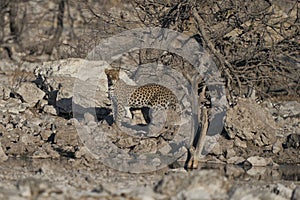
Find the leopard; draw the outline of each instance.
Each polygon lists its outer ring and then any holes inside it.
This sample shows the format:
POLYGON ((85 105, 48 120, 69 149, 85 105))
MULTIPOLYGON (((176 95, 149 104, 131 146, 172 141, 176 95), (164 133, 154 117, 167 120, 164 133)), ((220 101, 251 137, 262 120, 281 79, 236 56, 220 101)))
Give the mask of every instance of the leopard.
POLYGON ((108 81, 108 89, 109 97, 115 106, 113 106, 113 117, 116 122, 119 123, 121 122, 122 115, 132 119, 132 114, 129 108, 149 108, 155 110, 161 109, 178 113, 180 112, 180 108, 178 99, 174 93, 168 88, 162 85, 154 83, 151 83, 139 86, 135 85, 130 85, 120 78, 120 69, 116 69, 105 69, 105 73, 107 77, 108 81))

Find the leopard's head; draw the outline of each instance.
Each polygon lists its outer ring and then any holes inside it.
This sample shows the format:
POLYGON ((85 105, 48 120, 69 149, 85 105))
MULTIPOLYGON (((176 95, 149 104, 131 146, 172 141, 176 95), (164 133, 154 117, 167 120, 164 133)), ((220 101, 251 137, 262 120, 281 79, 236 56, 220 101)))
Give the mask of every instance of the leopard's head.
POLYGON ((107 76, 109 84, 113 84, 119 80, 120 79, 119 76, 120 70, 118 69, 105 69, 105 73, 107 76))

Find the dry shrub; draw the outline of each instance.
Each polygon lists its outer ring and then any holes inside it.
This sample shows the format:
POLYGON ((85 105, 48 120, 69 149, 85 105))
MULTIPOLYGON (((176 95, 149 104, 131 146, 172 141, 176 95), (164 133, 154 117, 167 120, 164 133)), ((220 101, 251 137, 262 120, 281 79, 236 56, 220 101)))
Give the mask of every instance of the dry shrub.
MULTIPOLYGON (((138 27, 157 26, 172 29, 189 35, 194 38, 211 54, 225 79, 229 93, 228 98, 232 100, 235 96, 249 96, 254 90, 259 98, 284 95, 295 96, 300 96, 299 45, 300 41, 299 26, 299 5, 298 1, 288 0, 283 1, 277 0, 272 1, 262 0, 247 1, 219 0, 208 1, 198 0, 188 1, 170 0, 162 1, 146 0, 124 1, 117 0, 109 1, 82 0, 78 1, 72 0, 40 1, 31 0, 25 1, 15 0, 11 1, 4 1, 0 8, 0 21, 2 25, 0 31, 0 58, 5 51, 13 60, 17 55, 21 60, 34 61, 75 57, 84 58, 88 52, 104 38, 126 30, 138 27)), ((178 64, 182 65, 182 60, 178 60, 178 64)), ((154 52, 147 50, 148 55, 154 52)), ((172 56, 177 60, 176 56, 172 56)))

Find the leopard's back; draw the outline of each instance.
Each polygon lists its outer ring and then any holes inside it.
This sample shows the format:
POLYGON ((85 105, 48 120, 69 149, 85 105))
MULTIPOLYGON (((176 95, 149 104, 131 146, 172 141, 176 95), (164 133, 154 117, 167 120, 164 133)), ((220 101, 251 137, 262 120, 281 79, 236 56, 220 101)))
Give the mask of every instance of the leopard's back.
POLYGON ((135 107, 149 107, 155 109, 169 109, 176 110, 178 102, 177 98, 171 90, 161 85, 157 84, 148 84, 139 87, 134 90, 134 92, 130 95, 129 102, 128 102, 130 106, 135 107))

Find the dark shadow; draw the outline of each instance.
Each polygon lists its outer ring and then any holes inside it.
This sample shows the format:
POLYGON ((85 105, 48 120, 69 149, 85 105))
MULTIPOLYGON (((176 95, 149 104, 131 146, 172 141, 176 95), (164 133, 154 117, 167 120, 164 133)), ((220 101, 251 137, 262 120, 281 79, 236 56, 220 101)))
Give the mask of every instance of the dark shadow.
POLYGON ((52 104, 55 108, 57 110, 58 116, 66 119, 70 119, 74 117, 78 119, 83 119, 85 113, 91 113, 92 115, 96 115, 96 119, 97 121, 101 121, 105 120, 110 126, 113 122, 113 119, 111 114, 112 110, 104 107, 91 107, 87 108, 80 106, 82 105, 74 104, 72 102, 72 97, 68 98, 64 98, 58 101, 56 101, 55 105, 52 104))
POLYGON ((54 142, 55 140, 55 138, 56 134, 54 133, 53 133, 48 137, 47 142, 48 142, 52 144, 56 142, 54 142))
POLYGON ((149 107, 135 108, 131 107, 130 110, 131 113, 133 113, 132 111, 138 110, 142 110, 141 111, 145 120, 147 124, 146 125, 144 124, 139 124, 137 125, 145 126, 149 125, 151 122, 150 113, 150 109, 149 107))
POLYGON ((75 150, 74 152, 72 151, 67 151, 59 147, 53 149, 58 152, 61 157, 70 158, 74 159, 76 158, 75 155, 75 150))
POLYGON ((93 115, 96 115, 96 119, 97 121, 101 121, 105 120, 109 125, 112 125, 113 121, 112 112, 112 110, 104 107, 95 107, 85 108, 80 105, 76 104, 73 104, 73 111, 76 113, 73 113, 73 118, 74 116, 78 119, 83 119, 85 113, 89 113, 93 115))

